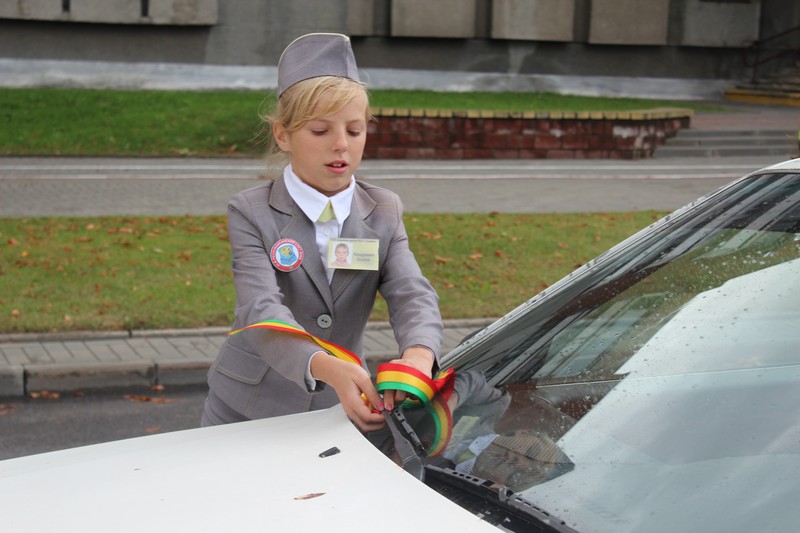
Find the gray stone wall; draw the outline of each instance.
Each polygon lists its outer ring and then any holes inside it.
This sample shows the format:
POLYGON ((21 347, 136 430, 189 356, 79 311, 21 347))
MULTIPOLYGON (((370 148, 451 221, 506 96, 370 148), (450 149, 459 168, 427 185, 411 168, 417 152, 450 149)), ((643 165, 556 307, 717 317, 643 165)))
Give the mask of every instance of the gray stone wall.
POLYGON ((669 22, 669 0, 592 0, 589 37, 589 42, 595 44, 634 45, 667 45, 667 30, 669 22))
POLYGON ((512 73, 702 78, 738 78, 745 74, 741 61, 741 48, 767 31, 800 25, 800 2, 793 0, 317 0, 5 0, 0 3, 0 57, 13 58, 192 63, 224 65, 275 65, 285 44, 303 33, 332 31, 350 34, 361 67, 512 73))
POLYGON ((166 24, 189 25, 209 25, 217 23, 217 0, 55 0, 4 0, 0 5, 0 18, 53 21, 122 24, 166 24))
POLYGON ((575 34, 574 27, 575 0, 495 0, 492 5, 492 26, 491 37, 495 39, 501 39, 535 41, 555 41, 568 42, 573 41, 575 34))
POLYGON ((681 45, 694 46, 725 47, 735 47, 739 48, 759 38, 760 3, 719 3, 702 0, 686 0, 686 5, 682 18, 683 34, 681 40, 681 45))

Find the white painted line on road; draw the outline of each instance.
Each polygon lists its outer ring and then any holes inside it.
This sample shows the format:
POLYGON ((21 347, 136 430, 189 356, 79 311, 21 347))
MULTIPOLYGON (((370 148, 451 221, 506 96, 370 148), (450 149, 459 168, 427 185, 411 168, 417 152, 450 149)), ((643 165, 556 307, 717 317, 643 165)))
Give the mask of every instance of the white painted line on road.
POLYGON ((3 169, 0 169, 0 180, 4 181, 21 180, 54 180, 58 181, 63 180, 104 180, 108 181, 115 180, 165 180, 188 179, 241 180, 260 180, 267 179, 262 176, 242 174, 237 175, 225 174, 187 174, 183 175, 169 174, 151 174, 147 175, 123 174, 110 175, 104 174, 63 174, 41 175, 3 174, 3 169))
MULTIPOLYGON (((413 171, 420 170, 525 170, 533 171, 538 170, 582 170, 586 171, 605 170, 640 170, 644 169, 667 170, 683 169, 696 171, 700 169, 711 170, 735 170, 753 168, 753 164, 741 163, 715 164, 648 164, 634 163, 629 165, 619 164, 569 164, 553 165, 528 163, 530 164, 510 165, 506 164, 494 165, 479 164, 451 165, 403 165, 410 167, 413 171)), ((362 171, 389 169, 396 169, 399 165, 380 167, 375 167, 366 164, 361 167, 362 171)))
MULTIPOLYGON (((500 164, 496 165, 480 164, 471 164, 417 165, 405 163, 401 165, 410 168, 410 172, 429 171, 480 171, 503 170, 520 171, 609 170, 690 170, 694 171, 705 170, 736 170, 752 168, 753 164, 740 163, 732 164, 703 164, 697 165, 677 164, 632 164, 628 165, 614 164, 565 164, 559 165, 515 164, 500 164)), ((108 165, 99 164, 95 165, 0 165, 0 174, 12 171, 33 171, 44 172, 55 171, 61 173, 79 171, 89 172, 98 171, 128 172, 134 171, 183 172, 207 172, 211 171, 230 172, 263 172, 265 167, 257 165, 242 165, 238 166, 222 165, 108 165)), ((361 172, 389 170, 397 171, 399 164, 386 166, 366 164, 361 167, 361 172)))
POLYGON ((369 181, 392 180, 454 180, 465 180, 469 179, 484 180, 540 180, 544 181, 553 180, 563 180, 586 181, 596 180, 601 181, 612 181, 616 180, 627 181, 660 181, 698 179, 725 179, 729 180, 741 177, 740 173, 716 173, 712 174, 644 174, 640 175, 610 174, 579 175, 569 174, 554 174, 504 175, 484 175, 476 176, 472 175, 456 176, 424 175, 402 176, 360 176, 360 179, 369 181))
MULTIPOLYGON (((604 174, 600 173, 586 174, 571 174, 567 172, 544 174, 533 172, 522 174, 501 174, 467 173, 459 175, 425 174, 373 175, 359 174, 358 179, 373 181, 408 180, 439 180, 452 181, 472 179, 487 180, 556 180, 560 179, 581 180, 669 180, 692 179, 732 179, 740 177, 745 173, 756 169, 751 167, 745 172, 730 172, 667 174, 604 174)), ((93 181, 109 181, 136 180, 145 181, 188 180, 194 179, 203 180, 243 180, 262 181, 268 179, 261 176, 231 175, 198 174, 184 175, 165 174, 161 175, 102 175, 92 174, 23 176, 19 175, 0 175, 0 181, 93 181)))
POLYGON ((216 171, 264 171, 264 166, 250 165, 233 166, 225 165, 103 165, 99 164, 95 165, 68 165, 0 165, 0 171, 12 170, 19 171, 53 171, 64 172, 77 170, 88 171, 150 171, 154 170, 199 171, 215 170, 216 171))

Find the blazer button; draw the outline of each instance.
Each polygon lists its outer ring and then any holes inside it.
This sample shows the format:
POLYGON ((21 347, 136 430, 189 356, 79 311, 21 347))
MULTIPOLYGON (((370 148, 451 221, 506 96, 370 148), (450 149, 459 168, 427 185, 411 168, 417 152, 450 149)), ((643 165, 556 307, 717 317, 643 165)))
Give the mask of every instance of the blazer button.
POLYGON ((327 314, 323 314, 318 316, 317 321, 318 326, 323 329, 327 329, 331 327, 333 320, 331 316, 327 314))

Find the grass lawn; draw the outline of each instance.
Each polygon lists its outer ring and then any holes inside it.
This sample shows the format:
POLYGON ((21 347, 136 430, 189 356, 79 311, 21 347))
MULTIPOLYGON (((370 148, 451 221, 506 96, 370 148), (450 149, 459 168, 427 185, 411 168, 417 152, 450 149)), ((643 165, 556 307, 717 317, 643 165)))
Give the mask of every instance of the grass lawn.
MULTIPOLYGON (((212 92, 122 91, 75 89, 0 89, 0 118, 4 122, 0 132, 0 155, 134 155, 138 156, 251 155, 264 153, 267 138, 262 129, 260 114, 272 104, 273 94, 240 91, 212 92)), ((635 99, 586 97, 543 93, 448 93, 429 91, 374 90, 370 93, 372 107, 460 109, 565 111, 627 110, 666 107, 680 107, 714 111, 718 108, 691 102, 635 99)))
MULTIPOLYGON (((229 265, 229 250, 225 217, 128 217, 0 219, 0 333, 21 332, 176 328, 231 325, 235 295, 229 265)), ((442 315, 446 318, 498 317, 619 241, 656 220, 663 213, 637 212, 620 214, 406 214, 406 223, 412 248, 423 271, 440 294, 442 315)), ((387 319, 386 305, 379 299, 372 319, 387 319)))

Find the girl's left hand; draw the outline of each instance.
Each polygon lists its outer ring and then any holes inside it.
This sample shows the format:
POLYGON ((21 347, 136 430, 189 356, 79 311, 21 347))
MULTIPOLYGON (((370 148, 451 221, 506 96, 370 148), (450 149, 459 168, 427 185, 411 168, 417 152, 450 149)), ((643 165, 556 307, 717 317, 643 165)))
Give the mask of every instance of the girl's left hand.
MULTIPOLYGON (((430 379, 432 376, 432 371, 435 359, 432 351, 427 348, 420 346, 411 346, 405 350, 401 358, 390 362, 410 366, 423 373, 430 379)), ((388 389, 383 391, 383 403, 386 409, 390 410, 401 403, 406 398, 407 394, 405 391, 388 389)))

